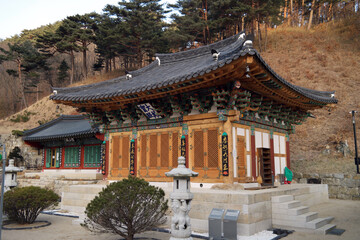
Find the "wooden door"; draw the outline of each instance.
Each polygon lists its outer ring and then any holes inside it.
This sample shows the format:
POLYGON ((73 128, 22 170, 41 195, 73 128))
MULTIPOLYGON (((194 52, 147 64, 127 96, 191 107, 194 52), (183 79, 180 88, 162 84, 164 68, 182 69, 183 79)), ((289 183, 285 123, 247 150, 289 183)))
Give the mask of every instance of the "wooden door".
POLYGON ((246 150, 245 137, 243 136, 237 136, 236 149, 237 147, 237 167, 238 181, 240 182, 244 182, 246 178, 246 150))
POLYGON ((130 173, 130 146, 131 136, 130 132, 125 134, 117 135, 112 137, 111 146, 111 152, 110 173, 110 177, 112 178, 127 177, 130 173))
POLYGON ((173 168, 177 168, 177 160, 180 155, 180 134, 179 130, 175 130, 171 131, 167 130, 155 130, 141 133, 138 139, 138 173, 139 177, 145 178, 150 181, 168 181, 169 179, 165 177, 165 172, 169 172, 173 168))
POLYGON ((263 183, 261 184, 264 185, 272 185, 272 172, 270 152, 270 149, 266 148, 258 148, 257 150, 258 154, 259 164, 259 174, 262 178, 263 183))
POLYGON ((195 181, 198 179, 220 179, 221 175, 221 160, 220 137, 219 128, 213 127, 215 128, 200 128, 192 130, 190 136, 190 154, 191 166, 194 171, 199 173, 198 178, 194 179, 195 181))

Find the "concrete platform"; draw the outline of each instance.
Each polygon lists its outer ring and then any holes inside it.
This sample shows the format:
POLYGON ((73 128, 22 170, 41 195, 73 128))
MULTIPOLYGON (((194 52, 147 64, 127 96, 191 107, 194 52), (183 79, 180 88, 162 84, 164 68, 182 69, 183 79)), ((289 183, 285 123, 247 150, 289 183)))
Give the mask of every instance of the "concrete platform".
MULTIPOLYGON (((300 201, 305 205, 310 207, 317 204, 329 202, 327 185, 317 184, 293 184, 291 185, 282 185, 276 188, 253 190, 222 190, 206 188, 192 188, 191 190, 194 194, 194 198, 192 202, 192 208, 190 212, 191 222, 193 230, 199 232, 208 232, 208 216, 213 208, 218 208, 239 210, 240 214, 237 222, 238 232, 239 235, 248 236, 272 227, 272 207, 271 198, 275 196, 292 195, 295 202, 300 201)), ((61 205, 62 209, 82 215, 88 202, 107 185, 74 185, 63 188, 62 200, 61 205)), ((171 183, 162 184, 154 183, 154 185, 160 186, 164 189, 167 198, 172 191, 171 183)), ((301 212, 303 209, 299 208, 299 204, 294 203, 294 208, 301 212)))

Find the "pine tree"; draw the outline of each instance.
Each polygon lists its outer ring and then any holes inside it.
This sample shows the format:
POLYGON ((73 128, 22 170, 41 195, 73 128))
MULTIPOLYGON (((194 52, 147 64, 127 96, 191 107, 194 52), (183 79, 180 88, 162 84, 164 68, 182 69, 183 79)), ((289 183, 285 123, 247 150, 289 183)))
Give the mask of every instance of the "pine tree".
POLYGON ((65 60, 62 60, 62 61, 58 68, 57 79, 60 83, 64 83, 69 77, 68 70, 70 69, 68 65, 65 60))
POLYGON ((9 75, 19 78, 20 85, 19 90, 22 97, 22 100, 25 107, 28 107, 27 101, 25 95, 25 90, 30 87, 32 87, 38 83, 38 76, 39 78, 38 70, 47 70, 48 68, 45 56, 39 53, 29 40, 21 43, 13 43, 15 44, 8 43, 8 50, 0 48, 0 64, 5 61, 15 62, 17 67, 15 71, 15 69, 8 69, 6 70, 9 75))
POLYGON ((136 58, 136 60, 138 67, 142 67, 143 59, 143 54, 147 55, 150 59, 154 56, 155 52, 159 52, 164 51, 163 27, 165 25, 163 21, 165 11, 160 4, 160 0, 133 0, 127 1, 123 0, 122 2, 119 2, 119 6, 111 5, 107 5, 104 10, 106 15, 112 18, 116 18, 121 33, 118 34, 122 36, 118 41, 119 47, 117 51, 120 56, 132 57, 136 58))

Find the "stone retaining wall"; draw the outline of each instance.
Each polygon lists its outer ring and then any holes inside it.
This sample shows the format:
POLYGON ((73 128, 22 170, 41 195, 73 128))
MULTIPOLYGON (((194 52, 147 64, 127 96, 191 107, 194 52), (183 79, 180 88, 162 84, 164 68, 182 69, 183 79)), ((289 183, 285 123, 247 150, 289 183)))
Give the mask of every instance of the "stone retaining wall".
POLYGON ((299 183, 320 183, 328 185, 329 198, 337 199, 356 200, 360 200, 360 175, 355 173, 347 174, 338 173, 332 174, 308 174, 294 173, 294 179, 299 183))
POLYGON ((67 186, 76 185, 91 184, 95 184, 99 181, 95 180, 83 180, 65 179, 50 177, 42 176, 38 178, 18 178, 18 186, 20 187, 33 186, 38 186, 42 188, 45 188, 50 189, 54 191, 60 196, 62 195, 62 191, 63 187, 67 186))

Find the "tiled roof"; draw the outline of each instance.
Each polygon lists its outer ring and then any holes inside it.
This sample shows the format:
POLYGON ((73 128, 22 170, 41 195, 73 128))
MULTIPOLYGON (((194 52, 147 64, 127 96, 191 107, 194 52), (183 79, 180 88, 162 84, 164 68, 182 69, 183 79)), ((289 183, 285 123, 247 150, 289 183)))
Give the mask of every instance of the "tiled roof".
POLYGON ((296 92, 313 100, 325 103, 335 103, 338 101, 331 95, 335 92, 327 92, 312 90, 297 86, 290 83, 285 80, 273 71, 256 50, 250 45, 244 44, 246 40, 238 35, 236 35, 221 41, 194 49, 177 53, 165 54, 157 54, 156 60, 149 65, 136 71, 131 72, 132 78, 128 79, 124 76, 98 83, 82 86, 67 88, 54 88, 56 94, 50 96, 50 99, 62 101, 81 101, 103 99, 142 92, 167 86, 200 76, 222 67, 243 56, 250 55, 258 59, 263 65, 276 79, 296 92), (211 54, 211 49, 216 49, 220 54, 218 60, 215 62, 211 54))
POLYGON ((94 135, 98 132, 98 128, 92 128, 87 120, 83 116, 79 115, 61 115, 60 117, 54 120, 35 128, 28 130, 24 132, 23 141, 40 141, 53 140, 65 138, 70 137, 85 137, 94 135))

